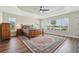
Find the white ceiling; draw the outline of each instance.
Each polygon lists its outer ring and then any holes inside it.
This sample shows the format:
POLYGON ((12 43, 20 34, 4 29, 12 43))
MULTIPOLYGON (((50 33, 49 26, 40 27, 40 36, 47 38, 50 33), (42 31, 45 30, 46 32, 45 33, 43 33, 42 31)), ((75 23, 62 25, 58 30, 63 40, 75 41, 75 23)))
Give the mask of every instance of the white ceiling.
POLYGON ((32 17, 36 18, 41 19, 49 17, 63 14, 71 12, 78 11, 79 10, 79 6, 43 6, 47 9, 48 9, 50 10, 43 13, 41 13, 39 12, 40 6, 0 6, 0 11, 5 12, 11 13, 19 15, 32 17))
POLYGON ((37 15, 41 18, 45 18, 58 15, 71 12, 78 11, 79 9, 79 7, 77 6, 44 6, 45 9, 49 9, 49 11, 46 11, 42 13, 40 11, 40 6, 18 6, 19 9, 25 11, 25 12, 29 12, 37 15))
POLYGON ((49 9, 49 11, 46 11, 43 13, 40 12, 40 6, 18 6, 18 8, 24 11, 29 12, 40 15, 45 15, 50 13, 59 11, 65 8, 64 6, 44 6, 45 9, 49 9))
POLYGON ((0 6, 0 13, 3 12, 1 13, 5 12, 18 15, 29 17, 33 18, 32 17, 34 18, 38 18, 38 15, 28 12, 23 11, 18 8, 15 6, 0 6))

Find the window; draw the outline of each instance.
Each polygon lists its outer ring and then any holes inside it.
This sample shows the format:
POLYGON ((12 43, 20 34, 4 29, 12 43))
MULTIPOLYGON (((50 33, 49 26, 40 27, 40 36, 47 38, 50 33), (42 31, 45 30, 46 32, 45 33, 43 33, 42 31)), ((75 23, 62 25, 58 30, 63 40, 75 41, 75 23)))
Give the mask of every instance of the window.
POLYGON ((9 20, 11 32, 15 32, 16 31, 16 27, 15 29, 16 25, 16 18, 12 17, 9 17, 9 20))
POLYGON ((58 30, 64 31, 68 31, 69 25, 69 18, 68 17, 64 17, 62 18, 58 18, 56 21, 56 25, 58 28, 58 30))
MULTIPOLYGON (((50 25, 47 25, 47 30, 53 30, 64 31, 68 31, 69 29, 69 18, 67 17, 60 17, 62 18, 57 18, 54 20, 48 20, 50 21, 50 25)), ((45 22, 44 23, 45 25, 45 22)))

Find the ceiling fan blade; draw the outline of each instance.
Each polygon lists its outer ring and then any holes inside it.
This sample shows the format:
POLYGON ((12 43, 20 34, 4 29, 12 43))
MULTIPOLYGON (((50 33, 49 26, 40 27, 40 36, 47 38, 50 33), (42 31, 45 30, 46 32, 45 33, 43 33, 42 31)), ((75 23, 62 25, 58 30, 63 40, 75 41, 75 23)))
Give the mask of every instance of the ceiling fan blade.
POLYGON ((40 9, 40 11, 49 11, 49 9, 40 9))
POLYGON ((42 9, 42 11, 49 11, 49 9, 42 9))

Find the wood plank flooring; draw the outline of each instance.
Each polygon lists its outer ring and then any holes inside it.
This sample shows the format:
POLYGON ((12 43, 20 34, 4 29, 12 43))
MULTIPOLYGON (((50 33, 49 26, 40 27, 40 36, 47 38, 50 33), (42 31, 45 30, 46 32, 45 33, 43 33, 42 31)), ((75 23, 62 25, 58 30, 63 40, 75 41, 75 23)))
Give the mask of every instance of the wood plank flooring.
POLYGON ((69 38, 71 39, 68 38, 67 39, 63 45, 62 48, 56 53, 79 53, 79 39, 73 39, 69 38))
MULTIPOLYGON (((31 52, 24 44, 21 40, 23 39, 20 40, 20 39, 16 37, 13 37, 9 40, 7 40, 2 43, 0 43, 0 53, 31 53, 31 52)), ((60 50, 56 53, 79 53, 79 40, 75 39, 68 39, 67 37, 67 39, 64 43, 61 49, 58 49, 60 50)))
POLYGON ((0 52, 3 53, 31 53, 31 52, 21 41, 21 40, 15 37, 13 37, 9 40, 7 40, 0 44, 0 52))

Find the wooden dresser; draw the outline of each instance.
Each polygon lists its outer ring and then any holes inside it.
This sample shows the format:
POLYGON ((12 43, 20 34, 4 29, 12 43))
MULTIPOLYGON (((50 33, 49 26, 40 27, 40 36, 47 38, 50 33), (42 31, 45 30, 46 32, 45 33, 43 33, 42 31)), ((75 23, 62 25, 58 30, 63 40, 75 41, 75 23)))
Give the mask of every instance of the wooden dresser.
POLYGON ((10 24, 8 23, 1 23, 0 26, 0 41, 7 39, 10 39, 10 24))

